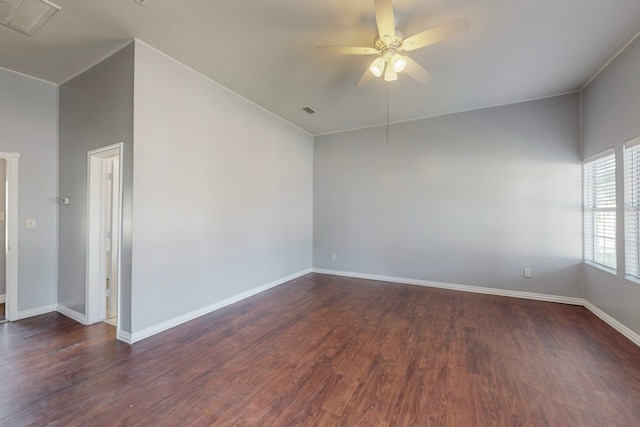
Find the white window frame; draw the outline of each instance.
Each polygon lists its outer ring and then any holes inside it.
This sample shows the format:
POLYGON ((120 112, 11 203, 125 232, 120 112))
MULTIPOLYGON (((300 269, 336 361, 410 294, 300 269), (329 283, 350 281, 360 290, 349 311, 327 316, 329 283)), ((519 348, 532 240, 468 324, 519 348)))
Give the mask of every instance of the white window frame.
POLYGON ((624 148, 624 220, 625 252, 625 274, 636 279, 640 279, 640 136, 625 143, 624 148))
POLYGON ((584 260, 616 271, 617 266, 616 227, 617 216, 616 211, 617 207, 616 192, 616 162, 614 149, 609 149, 584 161, 583 166, 583 209, 584 227, 583 231, 584 241, 584 260))

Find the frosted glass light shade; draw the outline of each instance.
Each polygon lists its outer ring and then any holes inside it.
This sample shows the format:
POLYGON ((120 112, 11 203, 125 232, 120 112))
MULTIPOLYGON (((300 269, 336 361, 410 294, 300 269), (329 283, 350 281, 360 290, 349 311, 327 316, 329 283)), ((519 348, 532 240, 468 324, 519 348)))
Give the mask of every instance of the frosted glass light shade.
POLYGON ((383 58, 381 57, 377 57, 372 63, 369 68, 369 69, 374 76, 379 77, 383 74, 385 67, 385 62, 383 58))
POLYGON ((406 66, 406 62, 405 58, 401 55, 399 54, 395 54, 391 59, 391 63, 394 71, 396 72, 400 72, 404 70, 406 66))

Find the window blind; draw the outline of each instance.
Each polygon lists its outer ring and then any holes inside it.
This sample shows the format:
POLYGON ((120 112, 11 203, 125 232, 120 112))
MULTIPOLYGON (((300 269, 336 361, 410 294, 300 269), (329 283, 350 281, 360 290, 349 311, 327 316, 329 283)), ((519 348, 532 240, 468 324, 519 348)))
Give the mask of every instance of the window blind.
POLYGON ((625 163, 624 172, 625 233, 625 269, 627 274, 640 278, 640 188, 640 145, 636 145, 625 149, 624 154, 625 163))
POLYGON ((615 154, 610 154, 584 164, 584 252, 584 259, 615 269, 616 267, 616 185, 615 174, 616 170, 615 159, 615 154))

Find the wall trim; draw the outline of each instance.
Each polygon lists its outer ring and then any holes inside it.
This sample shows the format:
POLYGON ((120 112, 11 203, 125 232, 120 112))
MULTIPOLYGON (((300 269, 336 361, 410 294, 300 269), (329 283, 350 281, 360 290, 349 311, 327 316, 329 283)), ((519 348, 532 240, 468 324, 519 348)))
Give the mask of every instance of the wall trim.
POLYGON ((6 294, 1 294, 0 297, 0 304, 6 303, 6 294))
POLYGON ((640 347, 640 335, 636 333, 614 318, 591 303, 589 301, 585 300, 583 305, 596 316, 630 340, 635 344, 640 347))
POLYGON ((640 35, 640 30, 623 46, 589 79, 579 90, 582 93, 599 75, 627 49, 640 35))
MULTIPOLYGON (((420 286, 475 293, 566 304, 583 306, 599 318, 635 344, 640 347, 640 335, 636 333, 588 301, 582 298, 552 295, 474 286, 379 275, 313 268, 304 270, 225 299, 212 304, 131 334, 120 330, 117 335, 117 339, 128 344, 133 344, 154 335, 260 293, 310 273, 322 274, 420 286)), ((85 316, 60 304, 54 304, 35 308, 19 312, 19 319, 31 317, 50 312, 57 311, 66 316, 81 323, 86 324, 85 316)))
POLYGON ((578 297, 572 297, 508 290, 467 285, 463 285, 414 279, 378 275, 358 273, 314 268, 311 270, 315 273, 357 278, 421 286, 476 293, 527 299, 567 304, 576 305, 583 305, 583 299, 578 297))
POLYGON ((55 304, 51 304, 43 306, 37 307, 30 309, 18 311, 16 312, 17 316, 16 320, 20 320, 52 312, 56 311, 55 308, 55 304))
MULTIPOLYGON (((311 273, 313 269, 306 269, 301 271, 249 290, 185 314, 133 333, 130 336, 131 344, 135 343, 159 333, 167 330, 212 312, 260 293, 305 275, 311 273)), ((127 337, 121 331, 118 337, 118 339, 127 337)), ((128 342, 124 338, 122 341, 128 342)))
POLYGON ((121 330, 117 332, 117 338, 118 340, 128 344, 133 344, 133 342, 132 335, 129 333, 121 330))
POLYGON ((190 66, 181 62, 175 58, 143 41, 138 38, 134 38, 134 42, 142 45, 152 50, 179 65, 205 79, 226 91, 252 105, 283 122, 313 137, 315 135, 301 127, 269 110, 226 86, 200 71, 198 71, 190 66))
POLYGON ((6 269, 5 267, 6 283, 5 317, 10 321, 18 320, 23 318, 19 310, 18 271, 19 271, 19 247, 20 241, 19 236, 19 216, 18 214, 19 206, 20 154, 15 152, 8 153, 0 153, 0 157, 6 159, 6 183, 7 185, 5 229, 6 234, 5 239, 6 269))
POLYGON ((414 118, 390 122, 386 124, 384 123, 369 125, 359 127, 314 134, 314 137, 324 136, 357 131, 379 127, 390 126, 411 122, 431 119, 443 117, 451 115, 462 114, 488 109, 510 106, 517 104, 525 103, 544 100, 551 98, 566 96, 566 95, 579 94, 581 90, 570 90, 572 91, 563 92, 536 98, 530 98, 511 102, 494 104, 481 107, 459 110, 418 117, 414 118))
POLYGON ((21 77, 25 78, 30 79, 51 85, 56 86, 58 86, 58 84, 41 78, 23 73, 18 71, 3 67, 0 66, 0 70, 15 74, 21 77))
MULTIPOLYGON (((44 82, 51 83, 56 85, 61 86, 69 82, 84 73, 90 70, 101 63, 122 50, 134 42, 134 39, 129 39, 124 42, 120 44, 113 49, 109 51, 87 66, 74 74, 70 76, 63 78, 63 81, 57 82, 50 82, 46 80, 40 79, 44 82)), ((39 78, 26 75, 25 76, 37 79, 39 78)))
POLYGON ((585 299, 576 297, 557 296, 553 295, 499 289, 446 283, 386 276, 314 268, 312 271, 314 273, 381 281, 437 288, 459 291, 534 300, 549 302, 583 306, 599 318, 631 341, 635 344, 640 347, 640 335, 636 333, 585 299))
POLYGON ((61 304, 57 303, 55 306, 55 310, 60 313, 82 324, 87 325, 86 316, 80 313, 61 304))

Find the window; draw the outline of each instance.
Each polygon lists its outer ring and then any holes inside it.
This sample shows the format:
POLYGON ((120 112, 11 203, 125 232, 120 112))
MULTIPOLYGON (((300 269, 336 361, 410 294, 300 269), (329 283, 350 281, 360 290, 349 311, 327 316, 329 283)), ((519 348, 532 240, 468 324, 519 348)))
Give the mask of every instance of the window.
POLYGON ((615 153, 611 150, 584 164, 584 209, 584 259, 615 269, 616 265, 616 171, 615 153))
POLYGON ((625 232, 625 266, 626 274, 631 275, 636 277, 640 277, 640 140, 635 140, 635 145, 630 147, 626 146, 624 151, 625 165, 624 180, 625 232))

